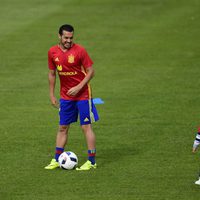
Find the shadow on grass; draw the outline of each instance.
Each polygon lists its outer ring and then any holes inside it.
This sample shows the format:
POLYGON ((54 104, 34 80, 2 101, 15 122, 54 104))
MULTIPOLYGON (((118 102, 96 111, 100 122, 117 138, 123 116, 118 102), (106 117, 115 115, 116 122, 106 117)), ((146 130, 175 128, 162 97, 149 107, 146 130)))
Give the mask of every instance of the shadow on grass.
POLYGON ((139 154, 139 149, 138 149, 134 146, 132 146, 124 144, 120 144, 117 148, 116 146, 112 148, 112 145, 111 147, 107 147, 103 149, 99 149, 99 150, 97 153, 97 162, 102 166, 109 165, 113 165, 113 163, 128 162, 129 162, 135 158, 133 157, 139 154))

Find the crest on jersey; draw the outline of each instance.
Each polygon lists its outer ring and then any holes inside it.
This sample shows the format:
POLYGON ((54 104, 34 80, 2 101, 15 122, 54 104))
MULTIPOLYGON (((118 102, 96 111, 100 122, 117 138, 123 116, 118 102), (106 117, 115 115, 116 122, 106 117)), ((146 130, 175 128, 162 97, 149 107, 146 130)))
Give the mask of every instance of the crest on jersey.
POLYGON ((58 71, 62 71, 62 65, 57 65, 57 69, 58 71))
POLYGON ((68 63, 74 63, 74 59, 75 59, 74 55, 70 54, 68 57, 68 63))

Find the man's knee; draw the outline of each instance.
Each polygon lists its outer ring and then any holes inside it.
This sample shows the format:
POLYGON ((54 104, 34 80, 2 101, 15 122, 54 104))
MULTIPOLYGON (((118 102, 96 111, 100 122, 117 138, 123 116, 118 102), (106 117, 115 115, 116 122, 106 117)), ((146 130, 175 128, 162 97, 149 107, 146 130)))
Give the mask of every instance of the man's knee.
POLYGON ((67 125, 60 125, 58 131, 58 132, 62 134, 66 134, 68 130, 69 126, 67 125))
POLYGON ((91 124, 85 124, 87 125, 82 125, 81 127, 84 132, 92 129, 91 124))

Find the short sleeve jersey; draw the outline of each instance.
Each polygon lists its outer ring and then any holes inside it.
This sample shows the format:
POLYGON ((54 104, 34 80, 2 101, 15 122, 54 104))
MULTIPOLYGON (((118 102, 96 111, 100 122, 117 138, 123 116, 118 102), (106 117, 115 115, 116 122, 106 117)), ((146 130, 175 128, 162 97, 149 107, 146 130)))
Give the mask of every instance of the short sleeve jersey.
POLYGON ((92 66, 93 62, 89 56, 86 50, 81 46, 77 44, 73 44, 73 45, 70 49, 65 52, 57 45, 50 48, 48 52, 48 66, 50 70, 57 70, 57 72, 59 76, 60 82, 60 97, 61 99, 70 100, 86 100, 91 98, 91 90, 89 84, 86 84, 79 92, 76 96, 71 96, 67 95, 68 90, 73 87, 77 85, 83 80, 86 75, 86 69, 92 66))

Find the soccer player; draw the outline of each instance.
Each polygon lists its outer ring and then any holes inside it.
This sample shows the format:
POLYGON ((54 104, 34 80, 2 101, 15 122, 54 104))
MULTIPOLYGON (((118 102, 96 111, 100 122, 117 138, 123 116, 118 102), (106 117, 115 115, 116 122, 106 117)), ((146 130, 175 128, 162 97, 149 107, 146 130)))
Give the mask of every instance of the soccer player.
POLYGON ((92 128, 91 123, 96 121, 99 119, 97 111, 93 102, 91 92, 91 88, 89 82, 94 75, 93 62, 89 56, 87 52, 82 46, 77 44, 73 42, 74 30, 73 26, 67 24, 60 26, 58 35, 59 39, 59 44, 52 47, 50 49, 48 52, 48 64, 49 72, 48 74, 50 99, 53 106, 60 109, 59 114, 60 118, 56 141, 55 157, 51 160, 50 164, 45 167, 45 169, 54 169, 59 167, 58 161, 59 155, 63 152, 68 139, 68 131, 71 123, 76 122, 79 116, 80 121, 80 125, 85 137, 87 143, 88 151, 88 160, 79 168, 75 168, 78 170, 89 170, 98 166, 95 161, 96 147, 95 141, 96 143, 95 135, 92 128), (54 93, 55 89, 56 81, 56 70, 60 80, 60 103, 58 103, 54 93))
MULTIPOLYGON (((193 153, 195 153, 200 143, 200 128, 199 128, 195 139, 193 145, 193 151, 192 149, 193 153)), ((196 181, 195 184, 200 185, 200 173, 199 175, 199 180, 196 181)))

